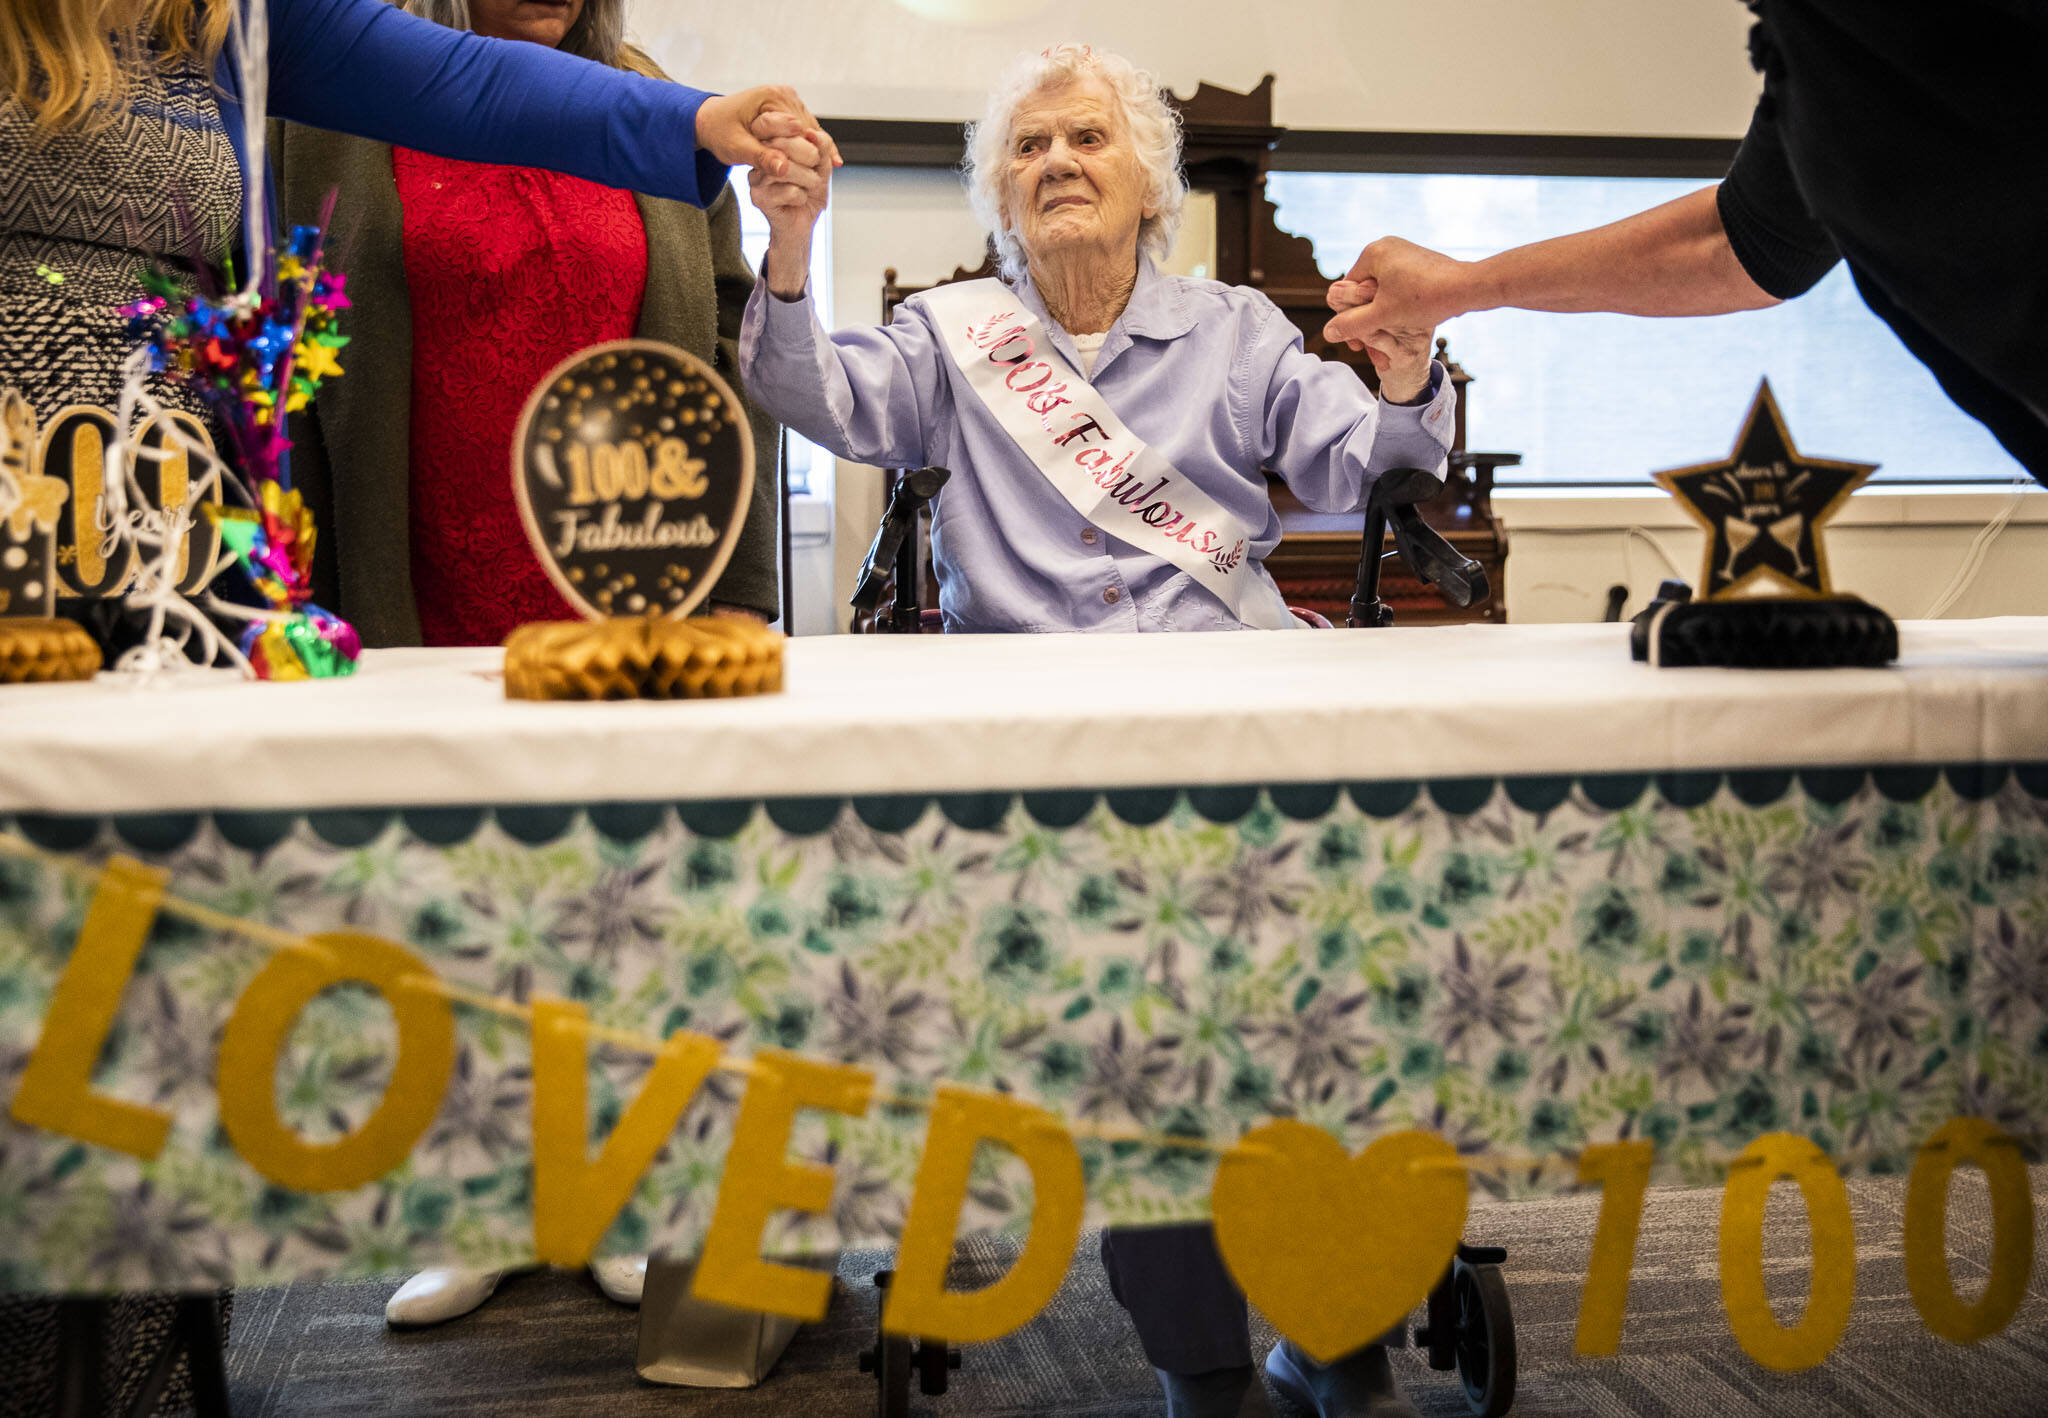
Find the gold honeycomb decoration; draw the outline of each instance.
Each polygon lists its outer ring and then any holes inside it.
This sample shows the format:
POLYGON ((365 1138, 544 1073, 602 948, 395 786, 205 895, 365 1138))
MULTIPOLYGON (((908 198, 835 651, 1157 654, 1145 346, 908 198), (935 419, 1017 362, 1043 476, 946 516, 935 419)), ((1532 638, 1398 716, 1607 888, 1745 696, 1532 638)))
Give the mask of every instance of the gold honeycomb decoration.
POLYGON ((707 617, 678 622, 654 621, 649 624, 651 656, 645 697, 663 699, 744 697, 781 692, 783 635, 748 619, 707 617))
POLYGON ((0 618, 0 682, 9 684, 78 681, 92 678, 102 667, 102 654, 90 634, 74 622, 58 618, 0 618))
POLYGON ((515 631, 506 642, 505 682, 507 698, 527 700, 587 700, 732 698, 774 693, 781 691, 783 635, 753 621, 719 616, 678 621, 642 618, 529 624, 515 631))

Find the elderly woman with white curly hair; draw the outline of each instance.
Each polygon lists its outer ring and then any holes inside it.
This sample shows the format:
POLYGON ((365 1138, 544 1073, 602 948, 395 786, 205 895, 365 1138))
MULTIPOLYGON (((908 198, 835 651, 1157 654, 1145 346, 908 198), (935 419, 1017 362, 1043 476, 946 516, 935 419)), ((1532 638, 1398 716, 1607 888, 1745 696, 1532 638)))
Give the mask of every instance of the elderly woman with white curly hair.
POLYGON ((771 228, 770 249, 741 334, 742 374, 769 414, 845 458, 888 467, 946 466, 953 474, 934 505, 934 553, 947 631, 1130 631, 1288 628, 1296 625, 1262 563, 1281 533, 1261 470, 1277 472, 1311 508, 1354 509, 1380 471, 1409 465, 1441 470, 1452 434, 1452 393, 1422 334, 1378 335, 1372 354, 1383 384, 1377 400, 1350 370, 1308 355, 1294 326, 1270 300, 1252 290, 1162 274, 1186 198, 1177 120, 1154 81, 1119 57, 1065 44, 1021 61, 993 94, 985 120, 971 128, 965 167, 971 204, 994 235, 1006 280, 939 286, 904 303, 891 326, 823 332, 807 295, 810 232, 827 199, 822 184, 797 185, 756 173, 752 191, 771 228))
MULTIPOLYGON (((1398 466, 1442 469, 1451 437, 1453 393, 1423 334, 1376 347, 1380 398, 1349 370, 1305 354, 1300 335, 1272 302, 1255 291, 1161 274, 1185 198, 1177 122, 1155 82, 1123 59, 1066 44, 1025 59, 1008 76, 970 136, 966 171, 972 202, 994 234, 1007 279, 940 286, 906 302, 892 325, 824 333, 808 296, 809 239, 824 193, 756 175, 752 190, 771 227, 771 243, 741 331, 741 364, 750 391, 770 414, 844 457, 890 467, 942 465, 953 471, 935 506, 934 549, 948 631, 1216 630, 1294 625, 1261 561, 1280 532, 1260 470, 1276 470, 1312 508, 1354 509, 1378 472, 1398 466)), ((1170 1418, 1214 1418, 1269 1411, 1252 1362, 1245 1300, 1224 1269, 1207 1226, 1109 1232, 1102 1251, 1112 1284, 1166 1390, 1170 1418)), ((1382 1343, 1324 1367, 1283 1341, 1265 1365, 1279 1388, 1320 1418, 1406 1415, 1382 1343)))

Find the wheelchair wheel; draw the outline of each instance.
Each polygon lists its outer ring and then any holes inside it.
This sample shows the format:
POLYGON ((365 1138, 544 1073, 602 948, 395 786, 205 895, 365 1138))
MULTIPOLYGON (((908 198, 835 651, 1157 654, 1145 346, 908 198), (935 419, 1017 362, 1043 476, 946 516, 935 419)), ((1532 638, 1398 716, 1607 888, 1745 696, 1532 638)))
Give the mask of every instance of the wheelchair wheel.
POLYGON ((1513 1404, 1516 1379, 1516 1342, 1508 1295, 1499 1266, 1491 1264, 1472 1265, 1461 1259, 1454 1261, 1452 1279, 1455 1307, 1455 1364, 1471 1411, 1482 1418, 1501 1418, 1513 1404))

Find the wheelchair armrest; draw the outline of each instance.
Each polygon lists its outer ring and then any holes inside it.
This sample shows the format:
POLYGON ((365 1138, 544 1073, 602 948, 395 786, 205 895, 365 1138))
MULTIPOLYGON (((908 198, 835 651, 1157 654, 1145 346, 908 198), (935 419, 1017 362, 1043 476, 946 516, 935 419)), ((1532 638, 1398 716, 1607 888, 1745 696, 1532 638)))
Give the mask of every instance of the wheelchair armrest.
POLYGON ((1391 613, 1378 598, 1381 547, 1385 530, 1393 532, 1397 554, 1420 580, 1438 587, 1447 601, 1461 609, 1485 598, 1491 589, 1482 566, 1460 553, 1421 517, 1416 505, 1439 495, 1445 484, 1432 470, 1399 467, 1379 475, 1367 500, 1360 573, 1348 623, 1358 627, 1391 624, 1391 613))
POLYGON ((887 582, 893 571, 898 553, 909 531, 909 522, 885 514, 866 559, 849 603, 856 611, 871 612, 879 605, 887 582))
POLYGON ((1437 586, 1451 604, 1463 609, 1488 596, 1490 585, 1481 564, 1459 552, 1422 519, 1412 503, 1392 508, 1391 525, 1398 554, 1421 580, 1437 586))
POLYGON ((931 467, 903 471, 898 477, 849 604, 862 612, 874 612, 880 602, 885 584, 895 573, 906 543, 911 541, 919 512, 951 478, 948 469, 931 467))

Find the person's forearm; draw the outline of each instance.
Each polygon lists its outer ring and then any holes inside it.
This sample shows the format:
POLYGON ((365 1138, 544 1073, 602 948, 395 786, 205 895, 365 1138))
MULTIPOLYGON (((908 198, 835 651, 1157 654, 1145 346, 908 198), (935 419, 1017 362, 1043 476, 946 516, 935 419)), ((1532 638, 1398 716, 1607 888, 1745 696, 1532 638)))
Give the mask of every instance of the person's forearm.
POLYGON ((532 43, 487 39, 417 18, 380 0, 272 0, 270 112, 275 116, 463 160, 547 168, 608 185, 706 207, 725 188, 727 167, 695 142, 696 113, 708 95, 695 90, 621 71, 532 43))
POLYGON ((1779 303, 1750 280, 1730 246, 1719 215, 1715 188, 1711 187, 1603 227, 1524 246, 1470 264, 1463 270, 1463 305, 1467 312, 1507 307, 1552 312, 1610 312, 1646 316, 1699 316, 1762 308, 1779 303))
POLYGON ((810 244, 808 239, 785 238, 772 235, 764 264, 764 271, 770 293, 784 300, 801 299, 807 286, 810 266, 810 244))

